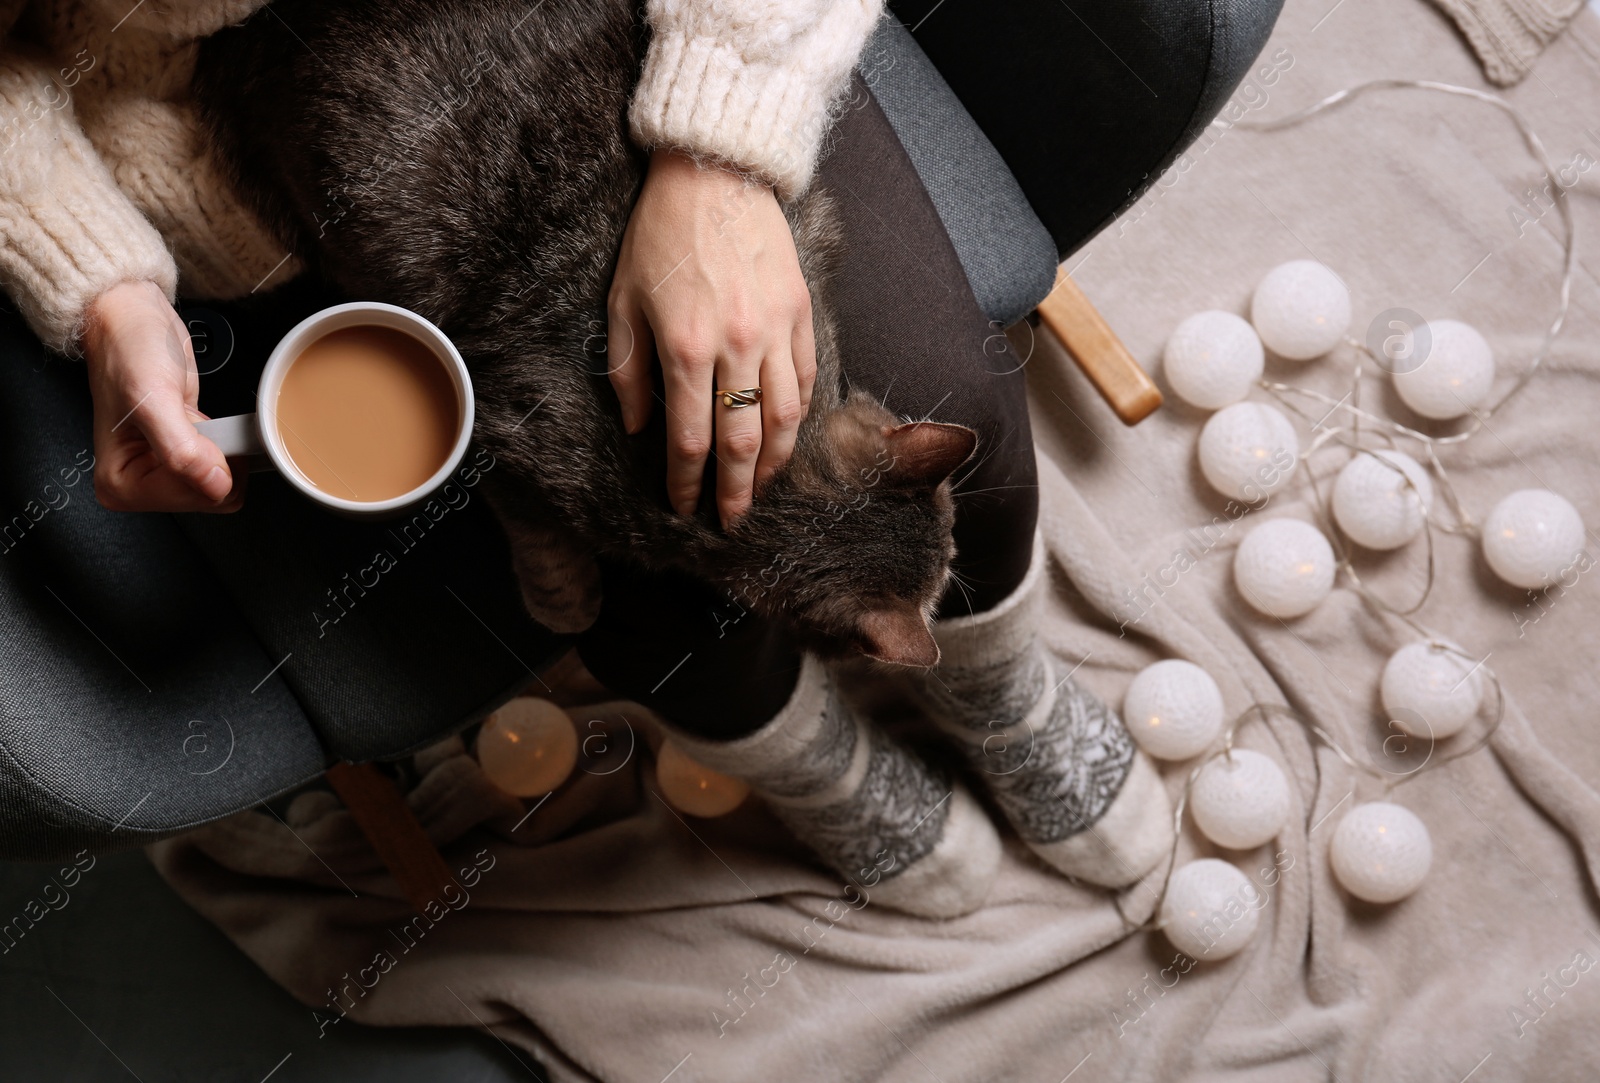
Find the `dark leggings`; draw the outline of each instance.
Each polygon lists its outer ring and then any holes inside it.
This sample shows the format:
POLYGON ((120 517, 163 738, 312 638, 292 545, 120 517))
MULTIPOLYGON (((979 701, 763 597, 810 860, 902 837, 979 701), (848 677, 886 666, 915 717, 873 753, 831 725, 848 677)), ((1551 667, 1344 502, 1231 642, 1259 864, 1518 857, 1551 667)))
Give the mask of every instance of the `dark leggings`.
MULTIPOLYGON (((907 155, 878 105, 859 85, 858 105, 841 117, 816 182, 834 194, 848 247, 834 292, 847 382, 868 391, 901 416, 963 424, 978 432, 976 455, 954 476, 958 586, 954 582, 939 607, 941 617, 986 611, 1012 592, 1026 574, 1037 511, 1037 485, 1023 374, 1017 355, 978 307, 952 245, 907 155)), ((603 567, 605 599, 600 619, 579 641, 580 654, 594 675, 614 691, 646 704, 686 730, 708 737, 730 738, 752 731, 774 716, 792 693, 800 657, 783 625, 747 615, 732 623, 716 618, 726 607, 712 587, 684 575, 648 575, 614 563, 603 567)))

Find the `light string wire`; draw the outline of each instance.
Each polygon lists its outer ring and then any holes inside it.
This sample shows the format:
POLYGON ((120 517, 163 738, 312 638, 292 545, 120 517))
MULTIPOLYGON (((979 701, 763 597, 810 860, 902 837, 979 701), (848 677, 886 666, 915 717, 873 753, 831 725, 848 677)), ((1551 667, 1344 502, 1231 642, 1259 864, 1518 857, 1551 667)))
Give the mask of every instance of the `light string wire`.
MULTIPOLYGON (((1384 796, 1424 772, 1476 753, 1488 745, 1504 719, 1506 703, 1503 685, 1491 668, 1413 618, 1432 594, 1437 566, 1433 529, 1476 538, 1479 528, 1460 499, 1438 454, 1438 448, 1462 444, 1486 427, 1486 421, 1521 392, 1541 368, 1568 315, 1577 248, 1576 220, 1566 192, 1557 181, 1555 203, 1564 226, 1564 257, 1556 311, 1544 334, 1539 350, 1510 387, 1491 407, 1470 409, 1471 423, 1460 432, 1436 437, 1362 408, 1363 354, 1383 370, 1384 362, 1365 343, 1347 336, 1342 341, 1357 353, 1351 368, 1351 391, 1341 398, 1279 382, 1263 380, 1258 384, 1282 405, 1317 428, 1334 412, 1348 415, 1348 425, 1322 429, 1298 462, 1306 473, 1317 518, 1322 522, 1335 550, 1336 564, 1368 607, 1409 627, 1433 650, 1451 653, 1473 666, 1463 681, 1480 669, 1495 694, 1490 720, 1476 739, 1458 750, 1434 759, 1431 739, 1410 734, 1392 718, 1387 725, 1401 731, 1385 738, 1381 749, 1388 756, 1391 741, 1400 741, 1399 756, 1409 753, 1411 740, 1430 742, 1422 763, 1399 773, 1352 756, 1326 729, 1284 704, 1254 703, 1230 722, 1221 736, 1222 746, 1190 769, 1172 813, 1174 840, 1151 915, 1141 923, 1131 920, 1123 908, 1124 894, 1113 897, 1119 914, 1131 932, 1160 928, 1162 909, 1181 847, 1183 822, 1193 786, 1201 771, 1218 759, 1231 761, 1237 729, 1254 718, 1266 723, 1275 716, 1299 724, 1351 769, 1382 781, 1384 796), (1398 474, 1422 505, 1427 552, 1426 575, 1419 597, 1405 608, 1390 604, 1363 581, 1353 566, 1351 549, 1337 525, 1310 463, 1313 454, 1334 442, 1358 454, 1370 455, 1398 474), (1369 434, 1396 451, 1396 439, 1412 440, 1423 450, 1454 521, 1440 522, 1410 477, 1381 458, 1361 440, 1363 422, 1369 434), (1329 409, 1320 419, 1314 419, 1289 396, 1312 400, 1329 409)), ((1415 89, 1468 98, 1493 106, 1510 118, 1536 162, 1553 181, 1558 175, 1539 136, 1521 112, 1502 97, 1476 89, 1434 81, 1389 78, 1369 81, 1336 91, 1309 106, 1279 118, 1236 122, 1230 126, 1263 133, 1291 127, 1373 90, 1415 89)), ((1313 756, 1318 791, 1323 783, 1320 761, 1313 756)), ((1309 836, 1314 808, 1307 807, 1306 829, 1309 836)))

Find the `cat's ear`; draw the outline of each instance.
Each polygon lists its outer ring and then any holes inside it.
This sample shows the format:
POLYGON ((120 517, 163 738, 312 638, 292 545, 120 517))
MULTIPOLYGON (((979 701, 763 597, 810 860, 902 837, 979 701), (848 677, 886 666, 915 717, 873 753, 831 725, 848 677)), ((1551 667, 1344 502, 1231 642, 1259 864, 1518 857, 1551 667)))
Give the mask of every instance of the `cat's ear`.
POLYGON ((888 608, 867 610, 859 626, 863 654, 878 661, 905 666, 932 667, 939 661, 940 651, 923 614, 911 605, 907 604, 888 608))
POLYGON ((885 451, 892 458, 888 476, 900 485, 935 487, 946 479, 972 455, 977 443, 975 431, 957 424, 930 422, 913 422, 883 428, 885 451))

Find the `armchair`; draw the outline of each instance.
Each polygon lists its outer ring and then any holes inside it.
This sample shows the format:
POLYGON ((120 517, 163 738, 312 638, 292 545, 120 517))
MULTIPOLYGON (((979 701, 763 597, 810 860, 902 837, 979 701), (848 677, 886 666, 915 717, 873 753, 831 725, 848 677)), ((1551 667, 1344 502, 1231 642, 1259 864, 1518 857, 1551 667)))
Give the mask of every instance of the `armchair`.
MULTIPOLYGON (((255 475, 245 511, 226 517, 116 514, 95 503, 90 476, 91 414, 82 366, 47 356, 12 310, 0 319, 0 646, 0 857, 43 860, 146 843, 289 793, 339 764, 391 760, 470 724, 531 685, 567 651, 568 641, 535 625, 523 613, 501 534, 467 477, 432 511, 395 524, 340 520, 301 501, 274 475, 255 475), (394 567, 374 572, 381 551, 394 567)), ((1264 45, 1281 0, 1105 0, 1071 5, 1043 0, 977 6, 956 0, 896 0, 858 67, 858 86, 874 94, 917 168, 980 303, 998 330, 1040 309, 1130 424, 1160 401, 1153 386, 1069 282, 1056 289, 1059 263, 1136 199, 1217 113, 1264 45)), ((185 309, 202 370, 202 409, 215 416, 249 410, 254 378, 275 340, 302 315, 334 300, 302 282, 242 303, 185 309)), ((337 768, 330 778, 400 866, 419 841, 371 768, 337 768)), ((411 882, 429 876, 427 860, 401 874, 411 882)))

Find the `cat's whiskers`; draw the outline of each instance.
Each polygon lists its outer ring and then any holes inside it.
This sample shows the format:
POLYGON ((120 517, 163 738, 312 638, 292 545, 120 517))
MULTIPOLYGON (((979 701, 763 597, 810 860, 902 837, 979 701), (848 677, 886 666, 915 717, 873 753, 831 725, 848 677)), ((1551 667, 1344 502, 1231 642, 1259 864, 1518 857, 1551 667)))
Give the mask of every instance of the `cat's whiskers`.
POLYGON ((992 443, 983 455, 959 482, 953 483, 950 491, 953 496, 959 492, 962 486, 972 479, 991 457, 998 451, 998 443, 992 443))
POLYGON ((916 420, 918 424, 930 421, 933 415, 953 394, 953 390, 947 392, 924 416, 916 420))
POLYGON ((952 495, 970 496, 999 491, 1017 489, 1033 489, 1038 487, 1034 484, 1020 485, 1013 485, 992 486, 981 489, 963 491, 956 488, 952 488, 952 495))
POLYGON ((963 578, 953 567, 948 567, 947 572, 947 579, 955 584, 962 594, 968 610, 972 613, 972 600, 968 587, 963 578))
POLYGON ((885 388, 880 400, 880 404, 887 410, 889 409, 887 400, 892 389, 898 378, 898 374, 896 374, 885 388))

